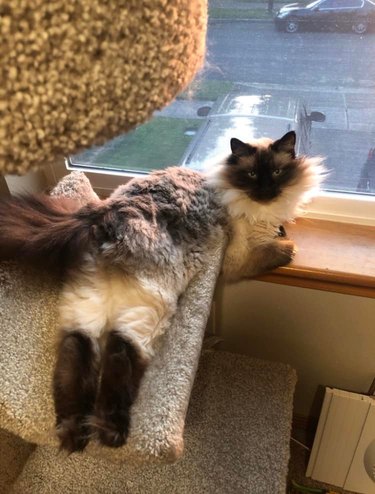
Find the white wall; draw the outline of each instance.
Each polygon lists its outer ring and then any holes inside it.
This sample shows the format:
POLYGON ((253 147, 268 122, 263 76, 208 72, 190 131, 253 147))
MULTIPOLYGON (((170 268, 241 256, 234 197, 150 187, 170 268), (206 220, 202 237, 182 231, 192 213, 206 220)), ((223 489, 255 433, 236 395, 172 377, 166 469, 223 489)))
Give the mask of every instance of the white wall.
POLYGON ((9 191, 13 194, 31 193, 40 192, 45 189, 47 184, 45 176, 42 170, 38 170, 36 171, 32 171, 23 176, 11 175, 6 175, 5 180, 9 189, 9 191))
POLYGON ((320 409, 321 393, 317 393, 318 386, 332 386, 358 392, 367 392, 375 375, 375 299, 371 299, 301 288, 254 281, 246 281, 236 284, 224 286, 220 281, 215 298, 215 328, 225 339, 224 348, 238 351, 260 358, 288 363, 297 370, 298 380, 295 397, 295 413, 306 416, 311 415, 318 416, 320 409))

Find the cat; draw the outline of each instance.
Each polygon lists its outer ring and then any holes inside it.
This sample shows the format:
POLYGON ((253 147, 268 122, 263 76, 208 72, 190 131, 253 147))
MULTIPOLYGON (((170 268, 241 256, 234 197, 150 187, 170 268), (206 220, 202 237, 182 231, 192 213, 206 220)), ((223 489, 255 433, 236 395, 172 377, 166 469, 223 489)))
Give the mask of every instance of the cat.
POLYGON ((311 191, 320 181, 321 171, 320 159, 295 157, 295 133, 290 132, 277 141, 263 140, 246 144, 235 138, 231 140, 231 153, 226 160, 207 174, 179 167, 173 167, 134 179, 116 189, 109 198, 83 206, 72 199, 45 195, 16 197, 0 200, 0 255, 65 265, 65 279, 60 302, 60 339, 53 379, 53 391, 56 419, 56 429, 61 448, 70 452, 83 450, 92 437, 110 448, 125 445, 129 430, 131 406, 136 398, 141 379, 154 353, 157 340, 166 330, 176 310, 179 298, 198 271, 204 268, 206 247, 215 240, 219 228, 224 228, 229 237, 223 264, 223 275, 232 281, 290 263, 295 245, 282 237, 281 223, 293 219, 311 191))
POLYGON ((42 263, 65 264, 65 279, 59 308, 61 333, 53 379, 53 389, 57 435, 62 449, 70 452, 83 450, 91 438, 96 438, 101 444, 111 447, 121 447, 126 441, 129 429, 131 405, 135 400, 141 379, 153 355, 158 337, 164 333, 176 311, 179 298, 197 272, 204 268, 207 246, 216 239, 218 231, 225 225, 225 214, 216 194, 206 182, 203 175, 180 167, 172 167, 129 182, 117 188, 109 198, 82 207, 78 201, 44 195, 7 198, 0 200, 0 257, 15 257, 26 260, 40 259, 42 263))
POLYGON ((227 208, 230 237, 223 263, 223 274, 227 281, 237 281, 242 278, 252 277, 291 262, 296 250, 294 242, 286 237, 286 233, 282 225, 293 220, 302 213, 304 205, 309 202, 317 191, 326 174, 321 157, 296 157, 295 147, 296 143, 296 132, 290 131, 276 141, 266 138, 254 140, 249 144, 235 138, 231 139, 231 154, 218 166, 213 168, 208 175, 208 183, 220 193, 220 202, 227 208))

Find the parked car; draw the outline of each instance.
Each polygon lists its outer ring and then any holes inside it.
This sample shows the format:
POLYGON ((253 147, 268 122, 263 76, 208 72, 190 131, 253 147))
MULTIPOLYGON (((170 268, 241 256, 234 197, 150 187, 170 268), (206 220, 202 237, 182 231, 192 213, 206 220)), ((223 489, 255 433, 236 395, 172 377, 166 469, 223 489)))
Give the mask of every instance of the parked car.
POLYGON ((279 138, 290 130, 295 130, 297 135, 296 150, 297 154, 309 154, 311 145, 311 127, 313 121, 325 121, 325 114, 316 111, 310 112, 305 103, 300 99, 292 96, 286 91, 250 89, 245 92, 231 92, 220 98, 214 105, 207 116, 206 120, 190 143, 179 164, 197 170, 203 170, 226 156, 230 153, 230 138, 235 137, 246 142, 256 138, 267 137, 274 139, 279 138))
POLYGON ((339 29, 341 28, 350 29, 358 34, 364 34, 375 21, 375 3, 370 0, 317 0, 305 5, 294 3, 283 6, 276 14, 274 19, 276 27, 289 33, 294 33, 305 27, 309 26, 317 28, 339 29))

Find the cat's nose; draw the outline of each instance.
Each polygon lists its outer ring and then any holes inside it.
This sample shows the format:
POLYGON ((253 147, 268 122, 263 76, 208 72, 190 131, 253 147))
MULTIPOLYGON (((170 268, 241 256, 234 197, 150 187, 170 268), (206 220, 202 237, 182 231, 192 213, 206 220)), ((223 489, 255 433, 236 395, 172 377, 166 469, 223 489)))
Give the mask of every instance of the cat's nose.
POLYGON ((257 200, 258 202, 262 202, 266 203, 271 201, 277 197, 278 195, 277 191, 270 189, 263 190, 265 189, 258 191, 255 195, 253 194, 251 195, 253 199, 257 200))

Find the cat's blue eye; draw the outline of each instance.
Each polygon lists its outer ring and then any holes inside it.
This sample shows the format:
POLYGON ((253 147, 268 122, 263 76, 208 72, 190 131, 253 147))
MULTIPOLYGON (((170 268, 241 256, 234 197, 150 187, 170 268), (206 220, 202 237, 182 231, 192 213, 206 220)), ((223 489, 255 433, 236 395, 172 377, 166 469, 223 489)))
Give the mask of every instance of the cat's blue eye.
POLYGON ((255 178, 256 176, 257 175, 255 171, 250 171, 248 174, 249 177, 251 178, 255 178))
POLYGON ((277 176, 278 175, 281 173, 281 169, 278 168, 273 171, 273 175, 277 176))

